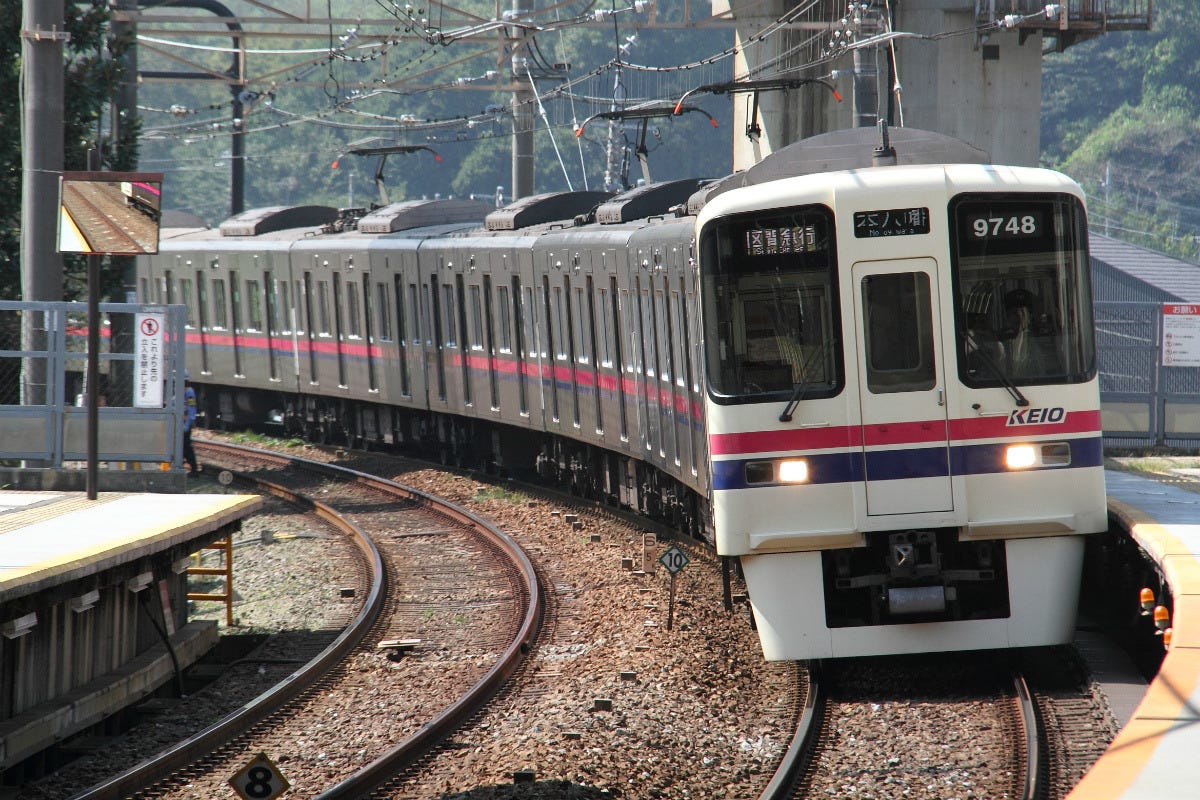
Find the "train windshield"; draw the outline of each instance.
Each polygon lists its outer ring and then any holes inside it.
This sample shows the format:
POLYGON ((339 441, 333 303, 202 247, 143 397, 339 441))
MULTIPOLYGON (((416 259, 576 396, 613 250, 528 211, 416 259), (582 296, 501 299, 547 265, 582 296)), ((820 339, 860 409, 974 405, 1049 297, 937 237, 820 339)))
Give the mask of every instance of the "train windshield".
POLYGON ((974 387, 1085 382, 1095 375, 1095 356, 1091 306, 1090 276, 1084 211, 1078 201, 1070 195, 1024 195, 968 194, 955 197, 949 207, 952 230, 953 278, 955 294, 959 373, 964 384, 974 387))
POLYGON ((812 398, 834 396, 843 384, 836 273, 836 254, 832 213, 821 205, 734 215, 714 221, 701 234, 701 284, 709 391, 717 402, 769 401, 789 397, 812 398))

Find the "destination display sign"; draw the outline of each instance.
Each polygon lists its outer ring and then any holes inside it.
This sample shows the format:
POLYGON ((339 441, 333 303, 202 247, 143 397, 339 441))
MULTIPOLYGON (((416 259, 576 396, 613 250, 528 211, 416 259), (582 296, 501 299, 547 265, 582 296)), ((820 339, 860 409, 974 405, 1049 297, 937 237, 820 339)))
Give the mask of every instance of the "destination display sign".
POLYGON ((815 225, 785 226, 766 228, 753 228, 745 231, 745 246, 747 255, 756 256, 814 252, 817 248, 815 225))
POLYGON ((924 206, 914 208, 861 211, 853 214, 855 238, 869 238, 928 234, 930 230, 929 210, 924 206))

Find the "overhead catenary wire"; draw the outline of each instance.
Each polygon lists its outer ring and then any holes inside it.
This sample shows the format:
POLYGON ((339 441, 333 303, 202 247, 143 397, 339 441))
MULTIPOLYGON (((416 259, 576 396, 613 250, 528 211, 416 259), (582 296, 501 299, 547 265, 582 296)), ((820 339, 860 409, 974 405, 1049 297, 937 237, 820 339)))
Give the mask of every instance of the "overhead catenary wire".
POLYGON ((546 125, 550 140, 557 158, 569 191, 573 190, 572 184, 567 170, 557 143, 553 128, 550 124, 543 105, 538 94, 536 83, 526 61, 526 72, 528 79, 536 100, 540 115, 546 125))
MULTIPOLYGON (((787 11, 740 46, 730 47, 695 61, 671 66, 649 66, 629 61, 620 54, 616 58, 537 96, 535 101, 548 126, 575 129, 578 116, 573 104, 580 101, 595 105, 612 102, 612 96, 606 99, 577 92, 577 88, 609 72, 615 73, 613 81, 614 92, 624 92, 623 74, 627 71, 637 73, 685 73, 730 58, 750 45, 764 40, 815 7, 818 0, 809 0, 787 11), (555 125, 549 121, 546 103, 562 99, 571 105, 570 121, 555 125)), ((1006 19, 965 28, 931 34, 920 34, 888 30, 881 34, 847 44, 835 54, 827 54, 803 64, 767 74, 767 69, 782 59, 777 56, 771 63, 755 68, 754 75, 781 76, 813 69, 841 55, 862 47, 886 45, 893 49, 897 40, 905 38, 933 41, 954 36, 977 35, 998 29, 1014 27, 1014 20, 1006 19)), ((315 112, 284 112, 276 102, 270 109, 287 120, 278 123, 250 128, 246 132, 260 133, 300 124, 310 123, 350 130, 374 130, 375 126, 349 124, 328 119, 335 114, 354 112, 350 105, 362 102, 382 91, 405 93, 387 86, 377 87, 357 96, 340 98, 327 109, 315 112)), ((142 131, 143 138, 169 138, 168 130, 192 140, 227 135, 226 131, 214 129, 203 131, 197 125, 190 128, 159 127, 142 131)), ((458 117, 424 120, 423 125, 428 128, 478 123, 479 117, 458 117)), ((403 117, 380 114, 373 116, 381 125, 403 123, 403 117)), ((412 90, 409 94, 421 93, 452 85, 443 83, 438 86, 412 90)), ((560 31, 569 26, 555 21, 548 23, 547 28, 560 31)), ((657 98, 645 97, 639 101, 659 100, 667 101, 672 98, 666 95, 657 98)), ((1021 17, 1016 22, 1038 16, 1039 12, 1021 17)), ((802 45, 788 49, 790 54, 802 45)), ((812 36, 805 39, 811 47, 812 36)), ((423 58, 436 51, 427 51, 423 58)), ((894 91, 899 92, 899 80, 894 91)))

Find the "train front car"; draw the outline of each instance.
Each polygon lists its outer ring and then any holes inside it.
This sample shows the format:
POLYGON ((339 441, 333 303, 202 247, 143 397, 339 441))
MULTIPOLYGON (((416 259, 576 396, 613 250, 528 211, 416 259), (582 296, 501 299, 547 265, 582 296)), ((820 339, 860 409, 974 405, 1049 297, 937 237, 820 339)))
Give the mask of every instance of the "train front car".
POLYGON ((1078 186, 1064 176, 1045 170, 964 164, 880 167, 784 179, 726 192, 708 201, 697 221, 706 367, 713 520, 719 554, 740 558, 765 656, 772 661, 1049 645, 1072 640, 1085 535, 1107 527, 1084 208, 1078 186))

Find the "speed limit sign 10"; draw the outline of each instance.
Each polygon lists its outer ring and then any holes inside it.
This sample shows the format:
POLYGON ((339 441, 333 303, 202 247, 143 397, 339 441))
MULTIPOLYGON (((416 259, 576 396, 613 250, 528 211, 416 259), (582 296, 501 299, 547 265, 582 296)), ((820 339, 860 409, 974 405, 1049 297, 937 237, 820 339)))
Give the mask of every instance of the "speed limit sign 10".
POLYGON ((280 796, 289 789, 290 785, 278 769, 264 753, 259 753, 230 779, 229 783, 243 800, 272 800, 280 796))
POLYGON ((685 567, 689 562, 687 555, 677 547, 671 546, 662 553, 658 560, 666 568, 670 574, 674 575, 685 567))

